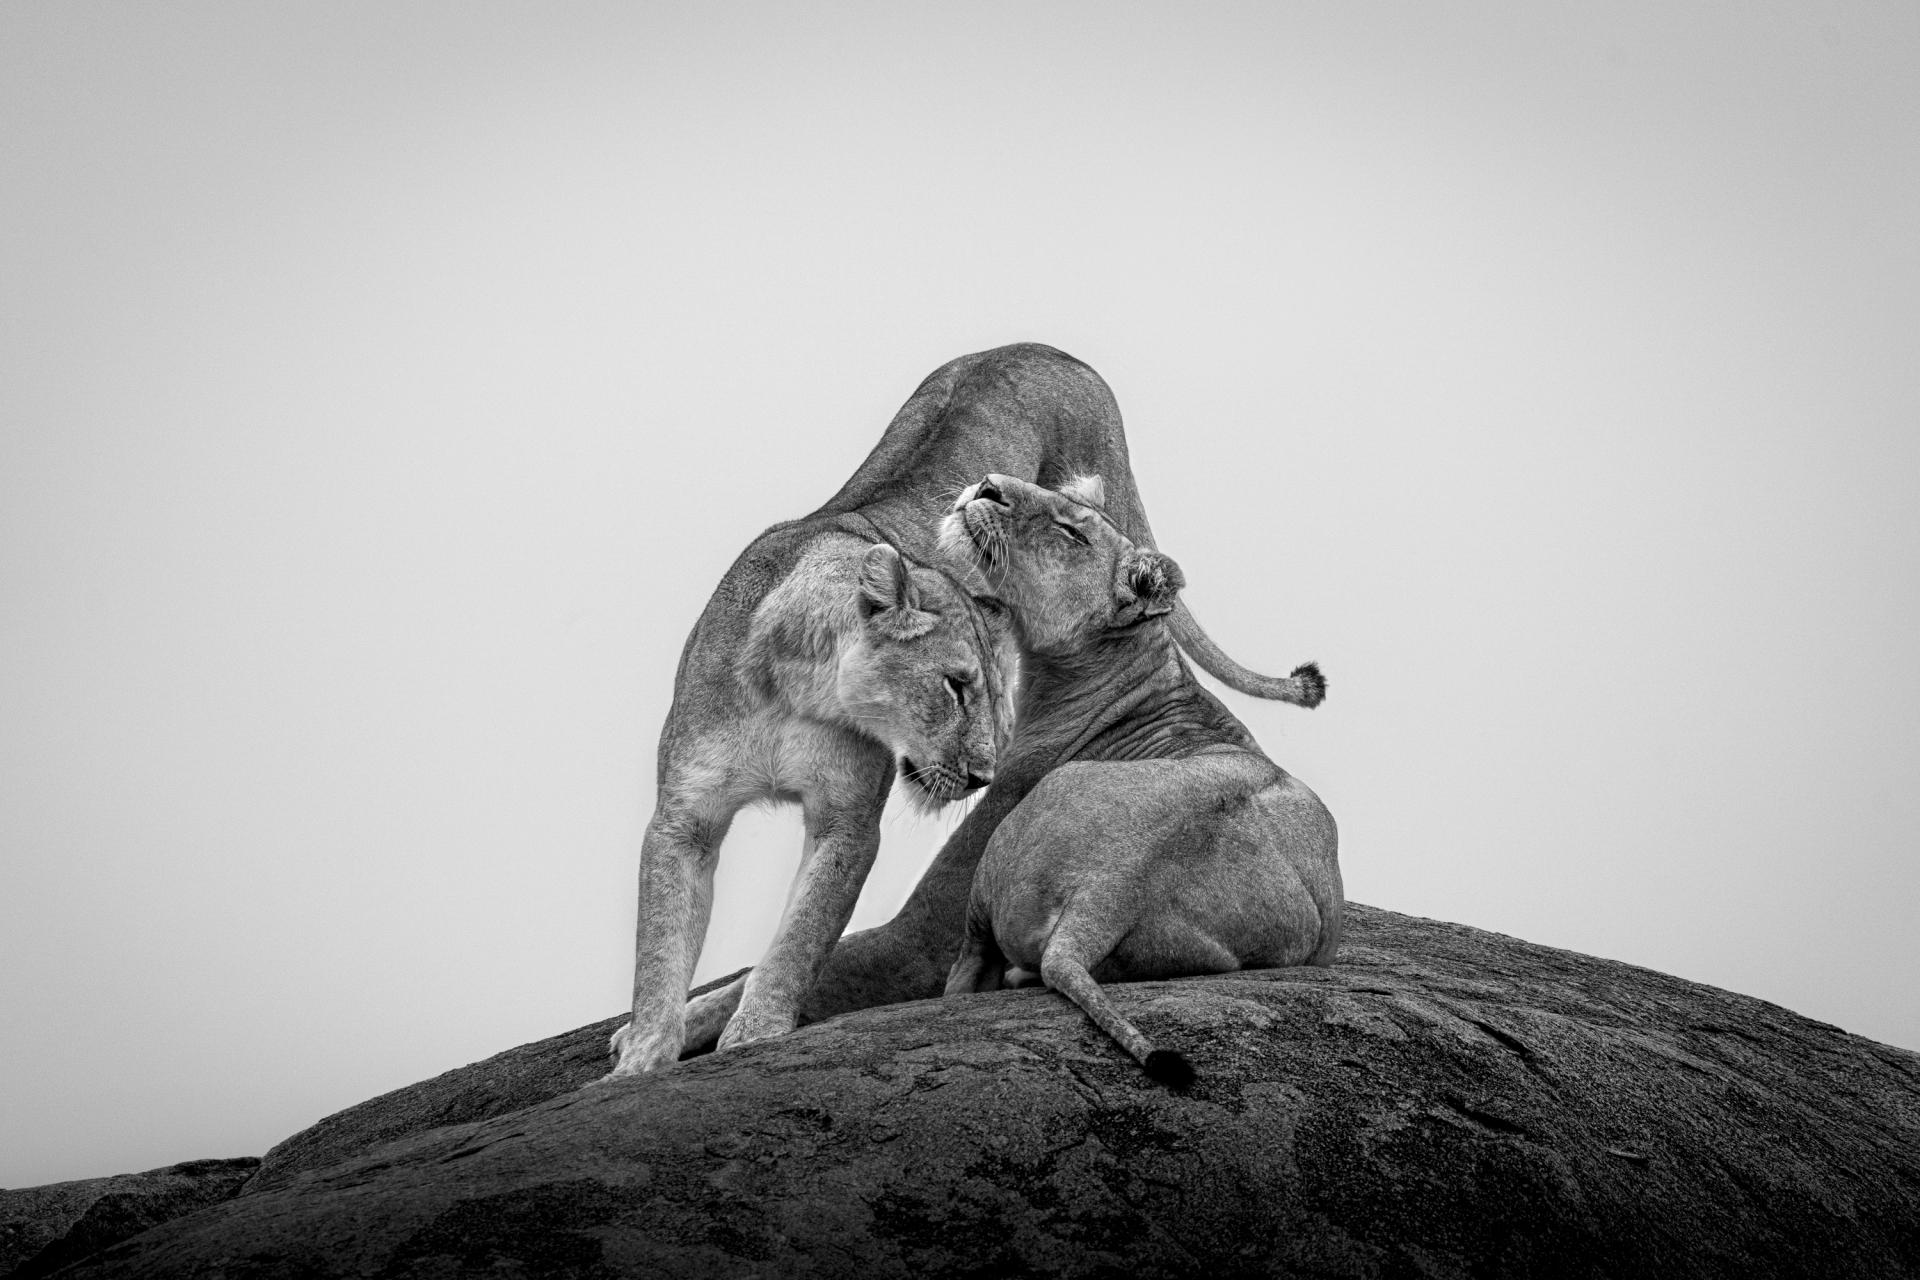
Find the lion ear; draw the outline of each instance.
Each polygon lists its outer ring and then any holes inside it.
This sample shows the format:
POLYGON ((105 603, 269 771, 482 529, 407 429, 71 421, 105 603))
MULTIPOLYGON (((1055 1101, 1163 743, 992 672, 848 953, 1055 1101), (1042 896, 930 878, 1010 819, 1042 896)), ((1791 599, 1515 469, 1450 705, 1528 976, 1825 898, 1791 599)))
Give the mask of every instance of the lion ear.
POLYGON ((860 576, 860 595, 863 614, 867 616, 898 609, 912 609, 918 604, 907 565, 897 550, 887 543, 875 543, 866 553, 860 576))
POLYGON ((906 641, 931 629, 933 618, 919 609, 920 601, 905 560, 893 546, 881 542, 872 546, 867 553, 862 566, 859 587, 859 600, 862 616, 877 623, 889 636, 906 641))
POLYGON ((1176 594, 1184 587, 1184 576, 1177 563, 1169 557, 1150 548, 1136 548, 1122 562, 1121 579, 1125 587, 1115 625, 1127 625, 1171 612, 1176 594))
POLYGON ((1106 498, 1104 482, 1101 476, 1094 474, 1075 475, 1060 486, 1057 492, 1085 506, 1104 510, 1106 498))

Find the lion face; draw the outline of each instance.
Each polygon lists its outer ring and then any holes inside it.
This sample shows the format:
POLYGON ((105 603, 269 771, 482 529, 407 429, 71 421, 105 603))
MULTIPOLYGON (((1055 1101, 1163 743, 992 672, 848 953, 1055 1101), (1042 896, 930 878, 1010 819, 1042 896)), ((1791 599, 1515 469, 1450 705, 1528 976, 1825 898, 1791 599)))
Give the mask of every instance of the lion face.
POLYGON ((1168 557, 1134 544, 1101 511, 1102 488, 1098 477, 1079 477, 1056 491, 996 473, 963 491, 941 529, 942 546, 972 557, 988 581, 1012 609, 1027 649, 1041 655, 1078 652, 1102 635, 1168 612, 1184 580, 1177 565, 1168 557))
POLYGON ((996 755, 1012 729, 1012 687, 1018 659, 1009 622, 996 603, 975 600, 939 571, 909 566, 892 547, 880 543, 869 552, 860 581, 861 633, 842 655, 837 677, 840 703, 863 727, 894 749, 910 800, 926 810, 956 800, 991 781, 996 755))

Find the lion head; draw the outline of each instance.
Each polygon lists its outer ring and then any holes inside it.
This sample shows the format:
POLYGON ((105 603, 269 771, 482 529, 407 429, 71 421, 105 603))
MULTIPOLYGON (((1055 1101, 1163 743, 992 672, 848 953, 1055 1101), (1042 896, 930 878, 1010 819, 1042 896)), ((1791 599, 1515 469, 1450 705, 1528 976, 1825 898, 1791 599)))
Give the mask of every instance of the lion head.
POLYGON ((1151 548, 1137 546, 1116 528, 1102 510, 1103 487, 1098 477, 1077 477, 1055 491, 1006 475, 993 474, 962 492, 941 527, 941 542, 948 551, 970 557, 1015 615, 1025 647, 1039 655, 1079 652, 1104 633, 1127 629, 1170 611, 1184 580, 1176 562, 1151 548))
POLYGON ((894 749, 909 798, 925 809, 951 802, 991 781, 995 758, 1012 729, 1012 684, 1018 661, 1009 622, 998 602, 973 599, 943 572, 909 565, 890 545, 876 544, 868 551, 860 573, 857 602, 861 622, 855 639, 841 651, 837 675, 838 702, 864 729, 894 749))

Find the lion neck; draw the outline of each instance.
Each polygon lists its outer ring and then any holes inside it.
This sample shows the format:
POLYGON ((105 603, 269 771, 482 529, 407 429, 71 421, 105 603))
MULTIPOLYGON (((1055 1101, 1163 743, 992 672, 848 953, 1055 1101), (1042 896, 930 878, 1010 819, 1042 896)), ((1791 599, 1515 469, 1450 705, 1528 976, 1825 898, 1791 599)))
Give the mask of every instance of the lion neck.
POLYGON ((1254 746, 1247 729, 1192 676, 1164 619, 1155 619, 1120 633, 1107 635, 1081 650, 1065 655, 1024 652, 1015 750, 1022 759, 1047 769, 1070 760, 1126 760, 1176 757, 1224 744, 1254 746))

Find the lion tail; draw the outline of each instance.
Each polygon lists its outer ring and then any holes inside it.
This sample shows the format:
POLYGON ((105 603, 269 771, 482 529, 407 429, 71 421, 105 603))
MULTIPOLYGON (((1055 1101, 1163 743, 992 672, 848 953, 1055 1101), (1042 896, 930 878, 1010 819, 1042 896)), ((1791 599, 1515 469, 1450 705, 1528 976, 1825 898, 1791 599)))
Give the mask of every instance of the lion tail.
POLYGON ((1064 952, 1055 939, 1043 956, 1041 968, 1044 983, 1075 1003, 1145 1069, 1150 1077, 1178 1091, 1186 1090, 1196 1078, 1195 1070, 1187 1058, 1177 1051, 1157 1048, 1133 1023, 1120 1014, 1084 965, 1064 952))
POLYGON ((1327 682, 1316 663, 1310 662, 1297 666, 1287 678, 1276 678, 1253 672, 1230 657, 1205 633, 1183 600, 1176 600, 1170 619, 1171 628, 1179 647, 1202 668, 1233 689, 1251 696, 1282 701, 1309 708, 1316 707, 1325 697, 1327 682))

